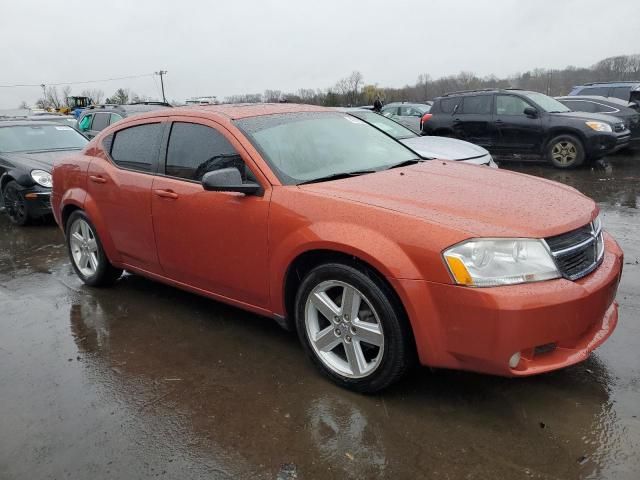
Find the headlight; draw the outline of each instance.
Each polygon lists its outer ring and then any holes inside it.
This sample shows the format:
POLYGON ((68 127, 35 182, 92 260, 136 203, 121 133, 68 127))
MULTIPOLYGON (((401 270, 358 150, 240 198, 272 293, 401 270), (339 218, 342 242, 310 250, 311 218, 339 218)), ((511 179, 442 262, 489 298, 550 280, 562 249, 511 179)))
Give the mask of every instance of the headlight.
POLYGON ((612 132, 612 127, 608 124, 603 122, 595 121, 588 121, 584 123, 590 128, 596 131, 603 132, 612 132))
POLYGON ((45 171, 41 170, 31 170, 31 176, 34 181, 41 186, 51 188, 52 186, 52 178, 51 174, 45 171))
POLYGON ((486 287, 533 282, 558 278, 561 276, 546 246, 540 239, 472 239, 464 242, 447 249, 443 255, 452 276, 457 284, 478 287, 486 287))

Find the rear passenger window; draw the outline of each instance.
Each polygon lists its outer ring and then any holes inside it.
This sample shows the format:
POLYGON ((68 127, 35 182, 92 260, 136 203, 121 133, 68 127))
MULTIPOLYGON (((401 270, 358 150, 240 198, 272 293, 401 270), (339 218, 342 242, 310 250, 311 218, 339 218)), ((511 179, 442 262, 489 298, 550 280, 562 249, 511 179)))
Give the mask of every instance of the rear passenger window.
POLYGON ((445 113, 453 113, 454 110, 456 106, 461 100, 460 96, 456 98, 443 98, 440 103, 440 107, 442 112, 445 113))
POLYGON ((460 113, 467 114, 491 114, 491 95, 481 95, 479 96, 468 96, 463 99, 463 103, 461 109, 459 109, 460 113))
POLYGON ((87 114, 89 115, 85 115, 80 121, 78 126, 80 130, 84 132, 85 131, 89 130, 91 126, 93 115, 91 114, 87 114))
POLYGON ((113 113, 111 114, 110 115, 110 124, 114 124, 115 123, 123 118, 122 116, 118 114, 113 113))
POLYGON ((189 180, 201 181, 204 174, 208 172, 224 168, 235 167, 240 171, 243 181, 255 181, 255 178, 231 143, 219 132, 213 128, 198 124, 175 122, 172 127, 167 150, 165 173, 171 176, 183 178, 189 180))
POLYGON ((580 112, 587 112, 594 113, 598 111, 597 105, 594 102, 566 100, 568 101, 561 102, 573 111, 580 112))
POLYGON ((162 134, 162 125, 159 123, 151 123, 127 128, 116 132, 112 143, 111 152, 111 157, 116 164, 122 168, 146 172, 152 172, 154 164, 157 158, 162 134))
POLYGON ((101 131, 109 125, 110 114, 106 113, 95 113, 92 125, 91 130, 97 131, 101 131))

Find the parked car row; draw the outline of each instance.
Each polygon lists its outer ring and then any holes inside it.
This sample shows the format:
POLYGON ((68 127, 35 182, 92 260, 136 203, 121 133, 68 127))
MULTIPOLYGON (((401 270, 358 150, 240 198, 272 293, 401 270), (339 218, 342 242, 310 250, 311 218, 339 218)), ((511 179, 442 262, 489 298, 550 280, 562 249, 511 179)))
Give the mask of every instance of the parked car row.
POLYGON ((574 168, 587 161, 601 158, 607 154, 629 145, 631 133, 625 122, 615 117, 597 113, 575 112, 556 100, 541 93, 516 89, 485 89, 455 92, 436 98, 430 112, 423 116, 422 135, 451 136, 477 144, 496 154, 522 157, 528 155, 548 160, 553 166, 560 168, 574 168))

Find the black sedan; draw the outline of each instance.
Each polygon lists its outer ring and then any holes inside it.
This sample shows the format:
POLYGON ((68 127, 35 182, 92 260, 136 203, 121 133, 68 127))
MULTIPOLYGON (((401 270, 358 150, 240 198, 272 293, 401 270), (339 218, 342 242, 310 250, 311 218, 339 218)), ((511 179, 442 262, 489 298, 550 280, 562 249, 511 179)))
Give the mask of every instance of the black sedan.
POLYGON ((637 104, 616 98, 612 97, 590 96, 578 96, 555 97, 556 99, 572 110, 580 112, 601 113, 620 118, 631 132, 630 147, 640 147, 640 115, 637 104))
POLYGON ((24 120, 0 122, 0 198, 11 221, 18 225, 26 225, 32 220, 51 214, 50 200, 52 181, 50 172, 55 160, 60 157, 84 147, 88 141, 83 135, 69 126, 58 123, 40 121, 36 122, 24 120))

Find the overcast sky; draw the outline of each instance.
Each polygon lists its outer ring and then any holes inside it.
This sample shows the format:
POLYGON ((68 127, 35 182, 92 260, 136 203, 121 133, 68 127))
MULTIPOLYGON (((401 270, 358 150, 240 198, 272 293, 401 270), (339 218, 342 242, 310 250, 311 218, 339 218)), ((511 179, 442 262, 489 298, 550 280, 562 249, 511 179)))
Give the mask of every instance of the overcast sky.
MULTIPOLYGON (((415 83, 418 73, 427 72, 433 77, 466 71, 503 76, 538 67, 559 69, 568 65, 588 66, 607 56, 640 53, 640 0, 461 0, 360 0, 280 0, 199 1, 131 0, 91 1, 1 0, 0 17, 0 85, 72 82, 146 74, 162 69, 168 71, 165 84, 168 99, 182 101, 192 96, 258 93, 268 89, 326 88, 355 69, 361 71, 366 82, 385 86, 399 86, 415 83)), ((73 95, 85 88, 100 88, 108 96, 120 86, 152 97, 160 97, 158 77, 150 77, 72 86, 73 95)), ((23 99, 32 104, 42 92, 39 87, 0 88, 0 108, 16 108, 23 99)))

